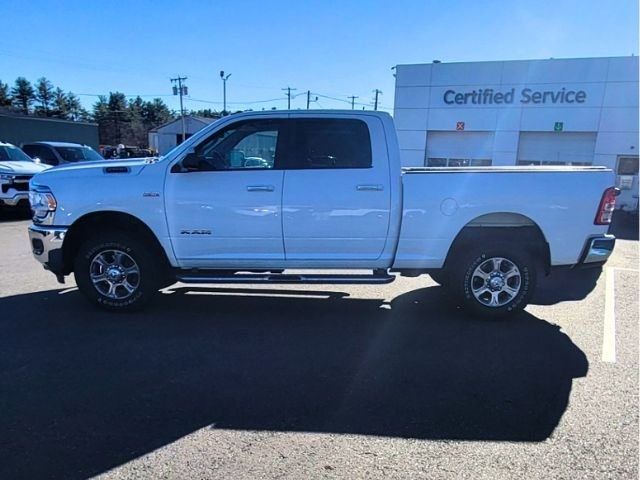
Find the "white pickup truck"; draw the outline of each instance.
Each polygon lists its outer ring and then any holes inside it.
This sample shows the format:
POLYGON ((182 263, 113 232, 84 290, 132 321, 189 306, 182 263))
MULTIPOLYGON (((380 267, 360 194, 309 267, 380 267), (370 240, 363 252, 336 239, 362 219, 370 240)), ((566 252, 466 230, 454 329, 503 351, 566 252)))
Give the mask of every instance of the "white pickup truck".
POLYGON ((401 168, 395 129, 390 115, 376 112, 330 111, 280 111, 231 115, 211 124, 161 158, 87 163, 59 167, 39 174, 31 182, 30 198, 34 215, 29 231, 33 255, 61 280, 73 271, 79 289, 94 303, 111 310, 137 309, 161 289, 177 281, 191 283, 389 283, 398 275, 430 274, 454 293, 463 305, 479 313, 502 316, 522 309, 532 297, 537 278, 557 266, 599 265, 605 262, 613 249, 615 238, 607 233, 616 198, 614 172, 601 167, 401 168))
POLYGON ((29 182, 34 175, 51 167, 35 162, 20 149, 12 144, 0 141, 0 209, 7 207, 12 208, 29 207, 28 200, 29 182))

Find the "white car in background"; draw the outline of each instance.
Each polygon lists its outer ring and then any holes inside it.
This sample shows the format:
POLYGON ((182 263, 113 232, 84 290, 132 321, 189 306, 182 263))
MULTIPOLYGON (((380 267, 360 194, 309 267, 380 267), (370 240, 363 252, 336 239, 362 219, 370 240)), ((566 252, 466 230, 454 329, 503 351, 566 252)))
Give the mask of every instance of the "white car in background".
POLYGON ((21 149, 29 156, 33 159, 52 166, 88 161, 104 161, 103 157, 87 145, 67 142, 39 141, 22 144, 21 149))
POLYGON ((47 169, 51 166, 38 163, 34 161, 19 148, 9 143, 0 142, 0 208, 5 207, 29 207, 29 182, 34 175, 47 169))

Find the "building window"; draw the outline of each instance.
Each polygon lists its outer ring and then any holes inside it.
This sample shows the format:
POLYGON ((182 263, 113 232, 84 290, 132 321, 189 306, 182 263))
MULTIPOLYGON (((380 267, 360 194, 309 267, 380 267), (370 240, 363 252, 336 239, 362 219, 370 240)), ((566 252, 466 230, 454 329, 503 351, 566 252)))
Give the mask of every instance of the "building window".
POLYGON ((545 161, 523 160, 518 160, 517 165, 522 166, 590 166, 593 164, 590 162, 574 162, 552 161, 545 161))
POLYGON ((617 173, 620 175, 638 175, 639 169, 639 162, 638 157, 620 157, 618 163, 617 173))
POLYGON ((453 167, 486 166, 492 166, 492 159, 479 159, 457 158, 427 158, 427 167, 453 167))
POLYGON ((427 166, 432 167, 446 167, 447 165, 447 159, 445 158, 429 158, 427 164, 427 166))

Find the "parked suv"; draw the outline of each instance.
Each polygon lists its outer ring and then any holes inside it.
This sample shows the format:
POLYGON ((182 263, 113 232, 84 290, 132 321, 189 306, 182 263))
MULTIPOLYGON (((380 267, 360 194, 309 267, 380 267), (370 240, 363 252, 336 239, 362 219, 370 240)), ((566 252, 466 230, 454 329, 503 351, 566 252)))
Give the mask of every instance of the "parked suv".
POLYGON ((83 161, 103 161, 103 157, 90 147, 86 145, 73 143, 59 142, 41 141, 23 144, 22 150, 33 159, 38 159, 43 163, 54 166, 61 164, 73 163, 83 161))
POLYGON ((5 207, 28 207, 28 200, 29 182, 34 175, 50 167, 36 163, 17 147, 8 143, 0 142, 0 208, 5 207))

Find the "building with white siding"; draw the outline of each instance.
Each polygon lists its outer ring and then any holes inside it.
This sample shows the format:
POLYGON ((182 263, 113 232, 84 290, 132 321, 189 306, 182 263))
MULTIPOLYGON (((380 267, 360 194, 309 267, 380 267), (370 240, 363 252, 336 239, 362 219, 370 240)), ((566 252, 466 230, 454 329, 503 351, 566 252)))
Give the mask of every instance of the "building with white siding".
POLYGON ((603 165, 618 170, 624 191, 621 201, 637 201, 638 143, 639 128, 638 109, 638 57, 624 57, 477 62, 465 63, 434 63, 397 66, 394 114, 403 165, 408 166, 547 165, 603 165))
MULTIPOLYGON (((148 137, 149 141, 149 147, 160 155, 164 155, 170 150, 182 142, 182 120, 180 117, 149 131, 148 137)), ((211 118, 187 115, 184 117, 186 138, 188 138, 217 119, 211 118)))

